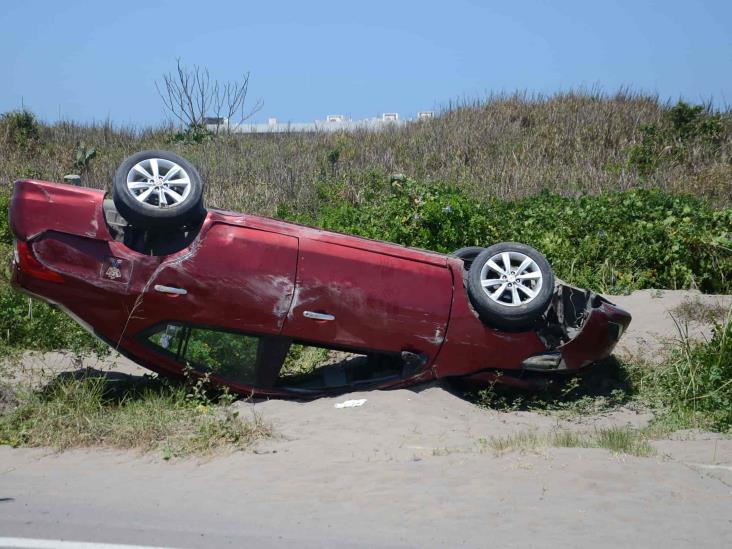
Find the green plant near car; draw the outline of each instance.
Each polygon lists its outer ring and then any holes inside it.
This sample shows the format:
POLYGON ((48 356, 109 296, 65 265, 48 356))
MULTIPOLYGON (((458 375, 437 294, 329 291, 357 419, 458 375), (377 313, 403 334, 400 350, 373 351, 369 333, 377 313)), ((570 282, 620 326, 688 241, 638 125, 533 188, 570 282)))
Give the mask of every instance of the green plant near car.
POLYGON ((92 146, 87 146, 84 142, 80 142, 75 149, 73 157, 73 167, 76 171, 80 172, 84 171, 88 168, 91 161, 97 154, 96 148, 92 146))
POLYGON ((689 427, 727 431, 732 430, 732 319, 728 316, 725 321, 716 325, 712 338, 708 341, 696 342, 685 335, 683 327, 679 327, 679 339, 665 362, 660 367, 634 367, 630 371, 639 396, 654 408, 661 411, 663 420, 672 428, 689 427))
POLYGON ((678 337, 660 364, 627 363, 612 359, 597 365, 566 383, 551 384, 543 391, 528 394, 510 390, 497 384, 470 396, 479 405, 504 411, 528 410, 554 414, 558 417, 586 416, 608 411, 621 405, 639 406, 654 411, 655 421, 645 430, 648 437, 662 436, 677 429, 696 428, 732 433, 732 318, 729 310, 725 319, 715 325, 712 337, 707 341, 695 341, 689 337, 683 324, 679 324, 678 337))
POLYGON ((608 293, 620 293, 645 288, 697 288, 705 292, 724 293, 732 291, 732 256, 729 239, 732 234, 732 209, 715 209, 704 201, 689 195, 675 195, 656 190, 639 189, 623 192, 573 198, 547 193, 516 201, 491 200, 478 201, 457 187, 446 183, 424 183, 411 180, 391 181, 372 179, 358 200, 348 199, 344 185, 324 184, 319 189, 321 207, 314 214, 294 215, 285 203, 279 208, 278 215, 333 230, 444 252, 470 245, 486 246, 498 241, 519 241, 532 245, 544 253, 558 276, 569 283, 608 293))
POLYGON ((272 430, 258 414, 246 419, 230 407, 231 399, 227 392, 217 398, 211 397, 204 382, 189 380, 189 384, 147 379, 122 384, 100 375, 84 375, 80 377, 59 377, 43 389, 21 391, 16 397, 17 405, 0 415, 0 444, 31 447, 45 446, 58 449, 98 446, 161 452, 164 460, 175 456, 204 455, 222 451, 248 448, 258 440, 272 435, 272 430))

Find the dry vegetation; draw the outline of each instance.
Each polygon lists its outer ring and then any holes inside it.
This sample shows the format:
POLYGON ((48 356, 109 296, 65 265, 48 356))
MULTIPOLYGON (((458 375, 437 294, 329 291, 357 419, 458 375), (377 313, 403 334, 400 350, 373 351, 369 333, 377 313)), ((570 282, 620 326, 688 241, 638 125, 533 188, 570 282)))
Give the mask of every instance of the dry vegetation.
POLYGON ((354 197, 373 176, 399 172, 425 182, 438 180, 452 182, 479 198, 490 196, 513 199, 531 195, 544 189, 571 196, 640 187, 655 187, 672 191, 689 191, 727 205, 732 178, 732 123, 728 112, 716 114, 720 126, 712 139, 686 139, 684 134, 671 135, 667 143, 654 138, 653 131, 668 125, 669 106, 660 104, 656 97, 624 91, 611 96, 594 93, 563 93, 548 97, 520 94, 494 97, 470 104, 450 105, 438 118, 380 132, 235 135, 176 134, 173 128, 147 129, 115 128, 109 123, 82 125, 66 122, 43 126, 20 147, 0 137, 0 182, 6 183, 23 176, 58 180, 81 167, 83 183, 92 186, 107 187, 122 158, 141 149, 173 149, 193 161, 208 183, 208 205, 267 214, 274 212, 278 202, 311 207, 317 202, 316 182, 346 182, 354 197), (96 156, 75 166, 80 149, 95 148, 96 156))

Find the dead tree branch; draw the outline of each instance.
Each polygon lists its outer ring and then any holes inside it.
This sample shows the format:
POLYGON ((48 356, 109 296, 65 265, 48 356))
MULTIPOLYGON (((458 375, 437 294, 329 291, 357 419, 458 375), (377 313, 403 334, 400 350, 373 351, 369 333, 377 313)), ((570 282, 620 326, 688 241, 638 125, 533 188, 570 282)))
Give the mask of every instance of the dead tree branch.
POLYGON ((204 127, 206 117, 213 116, 218 119, 225 118, 226 124, 217 124, 217 131, 223 126, 228 132, 233 124, 241 124, 261 109, 263 104, 261 100, 257 100, 253 107, 247 109, 246 102, 250 78, 250 72, 245 73, 241 79, 223 82, 211 79, 208 69, 197 65, 185 67, 178 58, 176 65, 176 71, 162 76, 162 81, 154 83, 167 112, 177 121, 187 127, 204 127))

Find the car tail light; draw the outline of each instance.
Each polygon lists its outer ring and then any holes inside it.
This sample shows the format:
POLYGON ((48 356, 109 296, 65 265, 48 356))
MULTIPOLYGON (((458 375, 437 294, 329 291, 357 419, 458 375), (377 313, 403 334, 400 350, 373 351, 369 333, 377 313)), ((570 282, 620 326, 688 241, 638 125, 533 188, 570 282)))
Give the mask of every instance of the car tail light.
POLYGON ((58 283, 62 283, 66 281, 63 276, 40 263, 33 253, 32 249, 28 242, 15 240, 14 243, 14 263, 22 272, 35 278, 58 283))

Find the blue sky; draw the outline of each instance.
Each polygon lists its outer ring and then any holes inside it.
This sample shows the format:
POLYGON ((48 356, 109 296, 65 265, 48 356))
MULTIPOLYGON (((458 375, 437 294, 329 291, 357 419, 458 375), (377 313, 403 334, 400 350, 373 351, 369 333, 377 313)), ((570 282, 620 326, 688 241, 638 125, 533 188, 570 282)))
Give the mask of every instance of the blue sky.
POLYGON ((421 2, 380 1, 188 1, 6 1, 0 9, 0 113, 24 105, 49 122, 61 118, 88 121, 108 118, 119 124, 158 124, 166 119, 154 83, 162 74, 174 68, 176 59, 208 67, 213 75, 223 80, 251 71, 250 96, 265 103, 256 120, 272 116, 287 121, 309 121, 339 112, 360 119, 391 110, 409 116, 420 110, 438 109, 452 99, 483 97, 487 92, 520 90, 548 93, 575 87, 600 85, 606 92, 625 86, 659 94, 662 99, 713 100, 720 106, 732 104, 732 1, 548 1, 528 0, 421 2))

